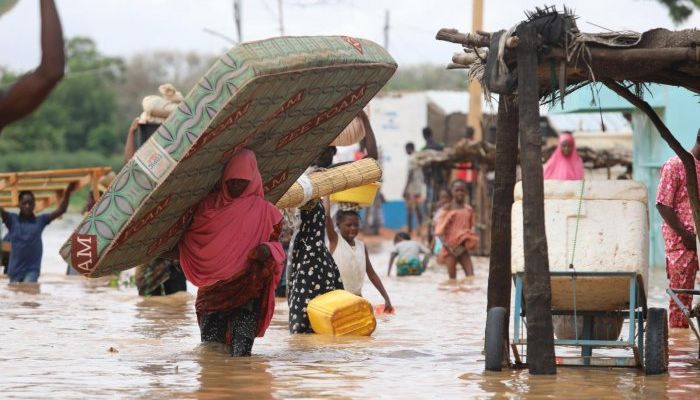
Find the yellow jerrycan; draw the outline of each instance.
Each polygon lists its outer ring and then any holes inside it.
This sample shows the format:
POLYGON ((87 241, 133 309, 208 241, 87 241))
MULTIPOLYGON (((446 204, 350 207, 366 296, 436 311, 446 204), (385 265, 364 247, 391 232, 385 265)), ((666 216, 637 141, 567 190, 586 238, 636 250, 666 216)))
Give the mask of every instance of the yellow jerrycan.
POLYGON ((335 290, 318 296, 310 301, 307 307, 307 313, 314 333, 321 334, 339 336, 353 335, 358 336, 369 336, 376 329, 376 322, 371 304, 365 299, 344 290, 335 290))

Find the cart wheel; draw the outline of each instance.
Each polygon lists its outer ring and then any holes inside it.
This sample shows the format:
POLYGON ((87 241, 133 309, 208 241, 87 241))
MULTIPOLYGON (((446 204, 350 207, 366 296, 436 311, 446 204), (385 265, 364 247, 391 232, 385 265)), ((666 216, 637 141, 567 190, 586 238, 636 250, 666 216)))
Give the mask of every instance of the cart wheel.
POLYGON ((658 308, 648 308, 645 333, 644 363, 644 367, 646 375, 660 374, 666 372, 668 368, 668 334, 667 313, 666 309, 658 308))
POLYGON ((486 358, 485 365, 485 369, 491 371, 502 371, 503 333, 505 325, 506 311, 504 307, 492 307, 487 313, 486 329, 485 334, 485 352, 486 358))

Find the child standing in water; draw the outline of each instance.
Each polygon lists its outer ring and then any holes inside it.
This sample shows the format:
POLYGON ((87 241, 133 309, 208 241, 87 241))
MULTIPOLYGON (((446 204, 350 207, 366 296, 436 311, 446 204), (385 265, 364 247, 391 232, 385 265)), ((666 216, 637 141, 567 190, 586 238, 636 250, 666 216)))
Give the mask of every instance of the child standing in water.
POLYGON ((442 247, 442 243, 439 237, 437 237, 436 228, 442 216, 445 211, 449 206, 452 201, 452 195, 449 189, 444 188, 439 191, 438 200, 436 206, 436 210, 433 216, 432 224, 433 244, 432 248, 433 250, 433 254, 439 254, 437 259, 439 263, 444 264, 444 262, 439 255, 441 251, 442 247))
POLYGON ((473 266, 469 251, 475 249, 478 244, 478 238, 474 231, 474 219, 473 210, 466 202, 466 184, 462 181, 458 180, 451 183, 452 202, 445 208, 436 226, 436 234, 442 242, 440 257, 447 264, 449 279, 456 279, 456 264, 459 262, 467 276, 474 275, 473 266))
POLYGON ((364 243, 356 237, 359 230, 359 216, 356 211, 344 210, 337 211, 336 220, 337 232, 333 227, 333 221, 330 214, 330 204, 325 198, 326 228, 329 241, 329 249, 338 267, 345 290, 361 297, 365 274, 385 300, 384 312, 391 313, 393 309, 390 299, 379 277, 373 268, 364 243))
POLYGON ((394 261, 397 260, 397 276, 420 275, 425 271, 424 263, 420 258, 421 253, 427 255, 431 252, 425 246, 418 242, 413 240, 408 232, 398 232, 395 236, 394 240, 395 248, 392 252, 388 267, 387 276, 391 276, 391 271, 394 261))
POLYGON ((67 187, 60 204, 53 212, 46 214, 34 215, 35 199, 33 192, 29 191, 20 191, 19 196, 19 214, 11 213, 0 208, 0 212, 3 221, 9 230, 8 239, 12 246, 9 260, 8 273, 11 283, 36 283, 40 274, 43 249, 42 232, 46 226, 66 212, 71 194, 75 190, 76 184, 71 182, 67 187))

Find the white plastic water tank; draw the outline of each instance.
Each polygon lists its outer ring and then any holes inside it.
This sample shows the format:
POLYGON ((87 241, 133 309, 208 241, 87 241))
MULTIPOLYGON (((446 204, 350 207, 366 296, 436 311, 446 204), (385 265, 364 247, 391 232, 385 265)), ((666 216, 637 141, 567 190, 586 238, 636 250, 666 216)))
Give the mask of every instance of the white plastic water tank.
MULTIPOLYGON (((579 201, 582 185, 582 181, 560 181, 548 180, 544 182, 545 212, 545 221, 550 271, 572 271, 569 267, 574 246, 574 239, 578 218, 578 232, 573 263, 577 272, 591 271, 598 272, 633 272, 640 276, 646 289, 648 270, 648 228, 647 191, 642 183, 626 180, 595 180, 585 181, 579 214, 579 201)), ((609 278, 604 280, 578 281, 578 296, 577 305, 578 309, 609 310, 622 308, 629 298, 629 278, 609 278)), ((512 210, 512 273, 524 271, 523 237, 522 182, 515 186, 515 200, 512 210)), ((553 308, 570 309, 571 279, 560 282, 552 282, 553 308)))

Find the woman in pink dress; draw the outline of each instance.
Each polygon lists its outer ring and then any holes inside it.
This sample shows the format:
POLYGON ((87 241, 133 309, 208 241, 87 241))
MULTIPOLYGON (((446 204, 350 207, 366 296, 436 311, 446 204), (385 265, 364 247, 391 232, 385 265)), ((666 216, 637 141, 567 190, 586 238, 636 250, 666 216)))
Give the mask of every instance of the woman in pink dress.
POLYGON ((584 179, 584 169, 583 162, 576 150, 575 140, 570 133, 566 132, 559 135, 559 143, 556 149, 545 164, 543 173, 545 180, 580 180, 584 179))

